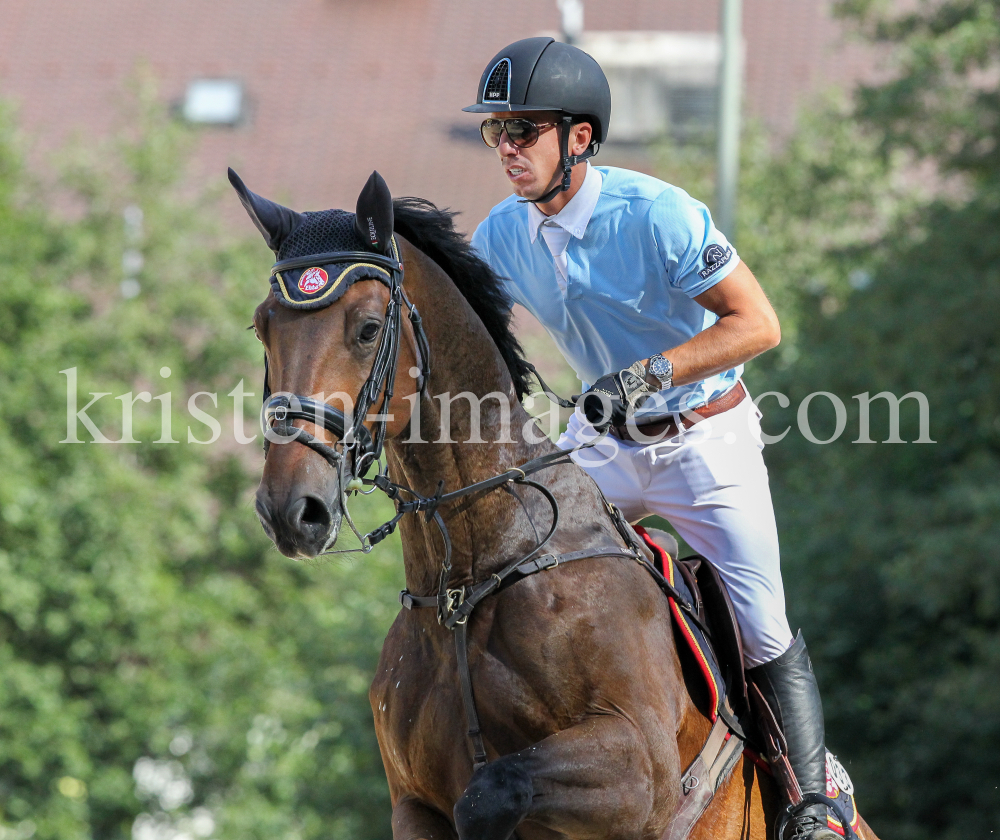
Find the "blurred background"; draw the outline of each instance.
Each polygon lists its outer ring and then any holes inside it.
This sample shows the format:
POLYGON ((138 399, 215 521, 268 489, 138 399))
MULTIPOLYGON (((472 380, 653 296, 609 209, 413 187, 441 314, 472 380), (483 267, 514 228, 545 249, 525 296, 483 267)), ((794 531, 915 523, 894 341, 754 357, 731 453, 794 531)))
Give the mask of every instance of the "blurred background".
MULTIPOLYGON (((389 803, 365 693, 403 581, 397 540, 360 559, 298 565, 278 555, 256 525, 251 499, 263 460, 253 436, 263 354, 247 327, 272 259, 223 179, 234 166, 252 189, 300 210, 352 206, 368 174, 377 167, 396 195, 416 194, 460 212, 459 226, 469 233, 508 188, 471 115, 463 114, 488 59, 509 41, 544 33, 574 41, 601 61, 613 88, 612 135, 594 163, 635 168, 679 185, 728 217, 738 247, 783 319, 783 344, 747 367, 750 390, 788 395, 763 402, 765 430, 787 436, 767 449, 792 626, 805 629, 825 697, 829 744, 853 776, 861 811, 884 839, 911 840, 987 837, 1000 817, 1000 634, 1000 342, 1000 2, 990 0, 745 0, 736 40, 721 37, 720 3, 689 0, 385 0, 103 1, 0 0, 0 769, 0 840, 388 839, 389 803), (133 444, 65 443, 70 369, 76 370, 79 409, 104 392, 88 414, 110 440, 125 438, 118 395, 156 394, 134 409, 133 444), (845 431, 825 446, 806 439, 796 422, 803 399, 821 390, 847 405, 845 431), (934 444, 920 444, 916 401, 904 402, 895 444, 886 400, 872 404, 871 443, 862 442, 856 394, 925 394, 934 444), (728 169, 718 151, 724 67, 737 68, 739 145, 728 169), (201 391, 199 406, 220 423, 218 440, 184 408, 201 391), (738 198, 730 212, 718 205, 731 186, 738 198), (252 393, 241 412, 232 393, 252 393)), ((530 357, 563 393, 577 385, 536 323, 520 312, 517 327, 530 357)), ((833 437, 838 422, 829 399, 816 399, 809 415, 816 439, 833 437)), ((390 506, 373 498, 358 506, 364 525, 382 521, 390 506)))

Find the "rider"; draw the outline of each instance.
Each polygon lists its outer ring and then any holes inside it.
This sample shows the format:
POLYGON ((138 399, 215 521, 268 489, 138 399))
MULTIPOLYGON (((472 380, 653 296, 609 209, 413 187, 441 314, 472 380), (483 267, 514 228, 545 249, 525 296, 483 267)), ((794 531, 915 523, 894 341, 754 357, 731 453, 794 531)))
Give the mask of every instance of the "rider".
MULTIPOLYGON (((760 438, 759 413, 741 381, 743 363, 779 343, 781 328, 757 280, 713 222, 707 208, 680 189, 649 176, 624 169, 592 166, 588 161, 607 136, 611 110, 610 88, 600 65, 582 50, 544 36, 515 41, 489 61, 482 76, 476 104, 463 110, 488 115, 482 124, 482 139, 496 151, 514 194, 494 208, 472 236, 477 251, 507 283, 508 294, 541 321, 587 389, 558 445, 566 449, 593 438, 610 423, 610 435, 596 448, 576 456, 605 494, 633 522, 655 513, 668 520, 692 547, 717 566, 731 594, 742 636, 748 676, 760 689, 779 718, 787 743, 788 757, 803 793, 826 793, 823 713, 818 688, 801 633, 794 639, 786 619, 776 528, 760 438)), ((785 836, 810 840, 841 840, 827 826, 825 805, 799 808, 785 836)))

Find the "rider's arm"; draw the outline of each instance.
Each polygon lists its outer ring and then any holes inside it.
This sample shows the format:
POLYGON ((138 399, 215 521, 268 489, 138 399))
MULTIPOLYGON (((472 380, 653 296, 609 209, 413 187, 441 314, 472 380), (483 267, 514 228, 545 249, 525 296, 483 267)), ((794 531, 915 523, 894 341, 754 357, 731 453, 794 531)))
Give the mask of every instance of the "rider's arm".
POLYGON ((718 316, 719 320, 713 325, 677 347, 663 349, 660 353, 673 364, 673 385, 681 385, 702 380, 708 377, 731 369, 776 346, 780 339, 780 326, 776 315, 761 287, 748 267, 742 261, 725 278, 692 299, 718 316))

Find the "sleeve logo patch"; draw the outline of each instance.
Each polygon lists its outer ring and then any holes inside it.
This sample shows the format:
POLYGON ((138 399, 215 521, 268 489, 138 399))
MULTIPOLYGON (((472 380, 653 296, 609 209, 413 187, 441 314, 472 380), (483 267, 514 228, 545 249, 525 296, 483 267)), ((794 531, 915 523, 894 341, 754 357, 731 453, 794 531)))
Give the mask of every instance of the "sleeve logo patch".
POLYGON ((303 272, 298 282, 298 287, 303 293, 310 294, 317 292, 325 287, 329 280, 327 272, 318 267, 310 267, 303 272))
POLYGON ((729 262, 733 254, 732 248, 728 245, 725 249, 719 244, 715 243, 708 246, 704 251, 702 255, 702 260, 705 264, 705 268, 697 273, 702 279, 706 279, 710 277, 729 262))

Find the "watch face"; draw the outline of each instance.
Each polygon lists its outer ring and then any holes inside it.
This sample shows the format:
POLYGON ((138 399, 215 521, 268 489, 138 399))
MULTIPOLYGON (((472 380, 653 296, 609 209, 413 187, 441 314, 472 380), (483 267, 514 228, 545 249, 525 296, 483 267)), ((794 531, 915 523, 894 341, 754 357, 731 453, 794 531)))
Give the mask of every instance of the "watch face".
POLYGON ((672 365, 663 356, 657 355, 650 359, 649 368, 653 374, 662 380, 668 377, 672 371, 672 365))

